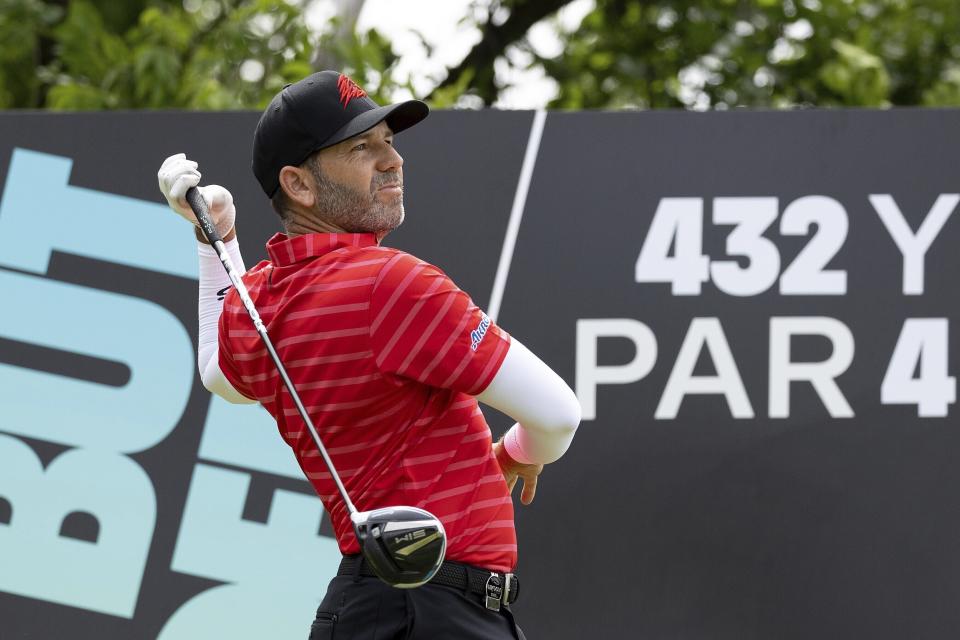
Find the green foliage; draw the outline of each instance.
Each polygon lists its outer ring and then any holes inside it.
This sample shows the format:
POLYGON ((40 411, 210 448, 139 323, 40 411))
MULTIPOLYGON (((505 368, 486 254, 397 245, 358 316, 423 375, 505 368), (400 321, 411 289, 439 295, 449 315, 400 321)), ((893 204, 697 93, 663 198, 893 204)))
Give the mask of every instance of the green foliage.
POLYGON ((75 83, 55 85, 48 95, 48 106, 55 108, 76 108, 95 109, 117 107, 117 100, 130 80, 126 62, 130 56, 130 51, 123 38, 107 31, 97 10, 86 1, 71 2, 66 19, 52 31, 57 40, 62 64, 62 72, 77 80, 75 83))
POLYGON ((823 65, 820 70, 820 80, 846 103, 868 106, 886 106, 890 88, 890 78, 881 59, 858 46, 834 39, 832 46, 838 56, 823 65))
POLYGON ((557 58, 536 60, 560 85, 560 93, 550 106, 565 108, 623 107, 649 108, 666 107, 726 108, 735 106, 778 107, 801 105, 833 106, 952 105, 960 104, 960 4, 954 0, 599 0, 576 31, 562 35, 564 53, 557 58))
MULTIPOLYGON (((400 83, 395 76, 395 69, 400 58, 393 52, 390 42, 374 28, 363 33, 349 32, 345 37, 337 38, 332 31, 322 36, 317 46, 331 52, 340 63, 338 67, 367 91, 371 98, 381 104, 391 102, 391 95, 401 87, 413 90, 409 85, 400 83)), ((332 26, 336 26, 335 18, 332 26)))
POLYGON ((924 91, 922 100, 922 104, 928 106, 945 106, 960 107, 960 64, 954 63, 944 69, 939 79, 929 88, 924 91))
MULTIPOLYGON (((960 105, 960 2, 952 0, 598 0, 577 29, 561 35, 562 53, 554 58, 539 58, 524 38, 531 25, 553 14, 564 0, 474 0, 465 21, 478 23, 482 39, 429 97, 434 106, 461 105, 466 94, 489 105, 504 87, 493 69, 512 45, 559 83, 559 94, 549 106, 556 108, 728 108, 732 107, 960 105)), ((309 31, 303 17, 313 0, 0 0, 0 108, 101 109, 172 108, 199 109, 261 109, 284 84, 300 79, 323 65, 349 72, 377 101, 388 102, 401 88, 415 94, 410 81, 397 79, 398 58, 381 32, 340 29, 335 18, 320 34, 309 31)))
POLYGON ((27 106, 38 106, 41 82, 37 76, 37 54, 41 45, 41 35, 61 17, 62 11, 58 6, 49 6, 40 0, 0 0, 0 108, 27 106))
POLYGON ((468 92, 470 86, 474 79, 475 73, 474 69, 468 69, 459 77, 456 83, 435 90, 431 95, 430 103, 436 108, 452 108, 457 104, 458 98, 468 92))
POLYGON ((110 33, 95 6, 86 0, 73 0, 65 20, 53 30, 59 56, 47 67, 54 81, 47 96, 47 106, 54 109, 153 108, 229 109, 263 107, 284 84, 309 74, 310 38, 297 8, 282 0, 252 0, 230 3, 206 0, 186 4, 191 10, 178 5, 150 5, 139 14, 137 22, 121 34, 110 33))
POLYGON ((71 0, 65 13, 53 3, 39 0, 0 0, 0 108, 45 108, 65 110, 161 108, 209 109, 263 108, 282 86, 313 73, 312 58, 318 47, 334 47, 345 68, 354 70, 374 97, 383 99, 399 86, 391 72, 397 60, 385 38, 375 31, 351 35, 347 42, 336 41, 328 34, 311 34, 303 20, 304 6, 287 0, 188 0, 184 1, 138 0, 122 3, 99 0, 71 0))

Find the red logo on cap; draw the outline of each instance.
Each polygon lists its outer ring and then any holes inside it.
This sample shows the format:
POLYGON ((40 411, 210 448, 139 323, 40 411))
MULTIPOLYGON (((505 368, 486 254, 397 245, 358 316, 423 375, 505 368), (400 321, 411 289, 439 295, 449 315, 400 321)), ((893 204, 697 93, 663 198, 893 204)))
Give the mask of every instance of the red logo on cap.
POLYGON ((360 87, 351 79, 345 75, 341 74, 338 80, 338 88, 340 96, 340 101, 345 109, 352 99, 366 97, 367 95, 364 90, 360 87))

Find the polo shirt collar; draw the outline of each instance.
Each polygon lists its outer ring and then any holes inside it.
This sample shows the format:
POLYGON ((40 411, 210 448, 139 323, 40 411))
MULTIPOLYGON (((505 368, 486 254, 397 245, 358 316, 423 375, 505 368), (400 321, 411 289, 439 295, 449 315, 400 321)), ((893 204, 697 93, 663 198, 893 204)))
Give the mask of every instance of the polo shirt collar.
POLYGON ((378 245, 376 235, 371 233, 352 234, 348 233, 319 233, 299 235, 291 238, 282 233, 276 233, 266 244, 267 252, 271 262, 276 266, 287 266, 314 257, 318 257, 344 247, 364 247, 378 245))

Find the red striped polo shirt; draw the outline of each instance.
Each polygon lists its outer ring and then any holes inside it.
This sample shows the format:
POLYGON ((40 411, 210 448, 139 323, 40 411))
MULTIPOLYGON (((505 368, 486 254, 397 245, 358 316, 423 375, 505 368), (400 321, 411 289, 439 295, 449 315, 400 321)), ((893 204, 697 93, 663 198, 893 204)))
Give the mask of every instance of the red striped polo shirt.
MULTIPOLYGON (((309 234, 290 238, 278 233, 267 244, 268 257, 242 277, 275 345, 356 507, 362 511, 393 505, 416 506, 430 511, 443 522, 448 538, 447 558, 498 571, 512 571, 517 559, 512 501, 492 449, 491 432, 474 397, 489 385, 506 355, 510 339, 440 269, 401 251, 379 246, 373 234, 309 234)), ((326 506, 342 553, 359 553, 346 509, 308 432, 237 295, 232 289, 226 297, 219 330, 219 363, 224 374, 239 392, 260 402, 276 420, 280 432, 326 506)))

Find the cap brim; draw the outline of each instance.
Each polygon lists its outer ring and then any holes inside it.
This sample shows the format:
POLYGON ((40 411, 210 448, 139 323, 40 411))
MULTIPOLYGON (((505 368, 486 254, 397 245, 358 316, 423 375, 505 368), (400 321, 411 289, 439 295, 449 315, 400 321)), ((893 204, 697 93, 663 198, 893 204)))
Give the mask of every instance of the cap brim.
POLYGON ((427 117, 430 108, 423 102, 418 100, 410 100, 404 102, 380 107, 367 111, 359 115, 345 125, 314 150, 330 147, 347 139, 365 132, 385 120, 394 133, 398 133, 418 123, 427 117))

